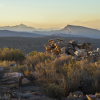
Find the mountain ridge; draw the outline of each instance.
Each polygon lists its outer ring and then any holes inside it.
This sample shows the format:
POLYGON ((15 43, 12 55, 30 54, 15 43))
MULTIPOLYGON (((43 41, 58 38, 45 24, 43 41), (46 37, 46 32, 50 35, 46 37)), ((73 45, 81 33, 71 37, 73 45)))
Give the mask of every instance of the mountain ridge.
POLYGON ((47 29, 37 28, 39 29, 29 26, 26 25, 21 23, 21 24, 13 26, 2 26, 1 25, 0 30, 6 30, 19 31, 25 31, 29 32, 36 31, 49 31, 57 29, 56 30, 61 29, 59 28, 53 28, 47 29))
POLYGON ((30 37, 32 36, 33 37, 37 35, 37 37, 40 36, 40 37, 43 36, 54 36, 69 37, 83 37, 92 38, 96 38, 100 39, 100 30, 90 28, 82 26, 68 25, 63 28, 59 30, 44 31, 40 31, 36 30, 33 31, 31 27, 28 27, 27 29, 32 31, 26 31, 25 32, 25 27, 27 27, 27 26, 23 24, 19 24, 21 25, 11 26, 14 27, 18 30, 19 29, 19 31, 11 30, 7 31, 9 29, 4 29, 2 32, 0 29, 0 36, 7 36, 5 35, 9 36, 9 35, 12 36, 16 36, 14 35, 19 36, 23 36, 24 37, 29 36, 27 37, 31 36, 30 37), (22 30, 21 32, 20 30, 21 28, 22 30), (2 35, 3 33, 4 35, 2 35), (5 32, 6 31, 6 34, 5 32), (9 32, 10 31, 12 32, 9 32))
POLYGON ((32 33, 26 32, 19 32, 7 30, 0 30, 0 37, 44 37, 46 35, 32 33))
POLYGON ((93 38, 100 38, 100 30, 90 28, 82 26, 68 25, 66 26, 62 29, 57 32, 62 33, 63 33, 75 35, 86 37, 93 38))

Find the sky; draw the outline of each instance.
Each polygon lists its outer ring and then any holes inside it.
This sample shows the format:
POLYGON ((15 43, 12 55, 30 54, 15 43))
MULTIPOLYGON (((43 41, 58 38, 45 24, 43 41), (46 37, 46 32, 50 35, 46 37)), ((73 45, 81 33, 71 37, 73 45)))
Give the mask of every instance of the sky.
POLYGON ((93 28, 100 29, 100 0, 0 0, 0 26, 12 26, 17 25, 21 23, 23 23, 23 24, 37 28, 42 28, 46 29, 47 28, 62 28, 68 25, 68 24, 73 25, 78 25, 93 28))

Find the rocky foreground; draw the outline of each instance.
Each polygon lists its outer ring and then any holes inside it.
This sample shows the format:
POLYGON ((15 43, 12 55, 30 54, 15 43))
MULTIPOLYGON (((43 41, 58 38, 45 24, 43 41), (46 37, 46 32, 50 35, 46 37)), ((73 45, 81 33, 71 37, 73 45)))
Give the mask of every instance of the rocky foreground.
MULTIPOLYGON (((2 67, 0 67, 0 100, 57 100, 53 98, 49 98, 44 92, 42 87, 36 86, 34 85, 32 81, 28 80, 22 73, 16 72, 10 72, 7 68, 6 70, 2 67)), ((65 40, 61 39, 52 39, 47 41, 49 42, 43 46, 47 49, 46 50, 45 54, 47 55, 56 56, 56 57, 61 56, 72 56, 74 60, 89 59, 91 58, 93 62, 97 62, 100 57, 100 50, 98 47, 97 50, 93 50, 93 44, 91 43, 85 43, 81 41, 75 41, 73 40, 68 42, 68 44, 65 40)), ((81 91, 76 91, 71 93, 66 97, 62 97, 61 100, 92 100, 96 100, 100 98, 100 94, 98 93, 94 94, 96 95, 88 94, 83 94, 83 92, 81 91)))

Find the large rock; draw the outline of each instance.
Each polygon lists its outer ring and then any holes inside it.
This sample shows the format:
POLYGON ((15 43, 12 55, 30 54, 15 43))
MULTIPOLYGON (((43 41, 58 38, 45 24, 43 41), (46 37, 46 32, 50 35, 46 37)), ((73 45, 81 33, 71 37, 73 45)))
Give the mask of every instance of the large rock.
POLYGON ((0 81, 0 85, 8 85, 12 84, 17 83, 20 85, 22 81, 23 77, 23 75, 22 74, 17 72, 12 72, 14 73, 5 73, 0 81))
MULTIPOLYGON (((45 47, 47 51, 46 50, 45 54, 51 54, 52 56, 64 54, 66 53, 68 55, 75 56, 79 58, 80 57, 85 57, 89 56, 88 53, 88 52, 93 50, 93 44, 91 43, 85 43, 82 41, 75 42, 77 41, 73 40, 68 42, 70 43, 65 42, 65 40, 61 39, 57 38, 59 39, 51 39, 47 41, 50 43, 45 44, 45 46, 43 47, 45 47)), ((98 51, 100 51, 98 47, 97 52, 92 53, 89 55, 97 55, 95 56, 100 57, 100 52, 98 51)))
POLYGON ((73 53, 77 56, 81 56, 82 52, 81 50, 78 50, 73 53))
POLYGON ((51 48, 50 44, 47 44, 46 46, 46 50, 51 50, 51 48))

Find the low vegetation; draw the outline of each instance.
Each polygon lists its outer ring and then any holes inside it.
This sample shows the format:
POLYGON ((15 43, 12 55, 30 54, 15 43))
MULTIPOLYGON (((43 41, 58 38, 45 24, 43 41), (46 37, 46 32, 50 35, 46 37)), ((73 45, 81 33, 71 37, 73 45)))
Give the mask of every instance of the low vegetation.
MULTIPOLYGON (((56 98, 60 100, 62 96, 68 96, 70 92, 73 92, 79 90, 83 91, 84 94, 95 94, 96 92, 100 92, 100 85, 99 87, 100 81, 100 65, 95 65, 95 63, 91 62, 90 61, 86 59, 79 61, 74 60, 71 56, 64 56, 52 57, 41 52, 34 51, 26 55, 21 51, 18 49, 13 49, 5 48, 1 50, 0 51, 0 60, 6 63, 14 61, 18 65, 15 67, 11 67, 9 66, 9 70, 11 71, 15 71, 22 72, 24 75, 26 77, 32 82, 36 85, 39 86, 43 87, 43 89, 46 95, 50 97, 56 98)), ((4 66, 1 62, 0 64, 3 66, 4 66)), ((8 65, 5 64, 5 66, 8 66, 8 65)))
POLYGON ((21 51, 19 49, 15 49, 11 48, 12 49, 6 48, 2 48, 4 49, 0 49, 0 60, 2 61, 6 61, 4 60, 9 61, 22 62, 25 58, 25 54, 21 51))

